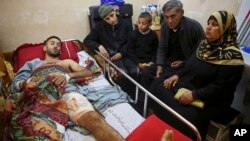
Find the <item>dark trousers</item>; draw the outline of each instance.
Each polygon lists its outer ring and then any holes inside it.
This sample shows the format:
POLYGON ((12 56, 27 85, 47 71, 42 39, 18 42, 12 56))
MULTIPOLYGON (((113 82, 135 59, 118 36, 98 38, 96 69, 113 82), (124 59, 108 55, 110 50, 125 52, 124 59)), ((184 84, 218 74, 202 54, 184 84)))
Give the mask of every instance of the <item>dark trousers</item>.
MULTIPOLYGON (((139 70, 136 64, 130 59, 126 57, 124 58, 123 58, 120 60, 112 62, 121 69, 127 74, 131 77, 136 81, 138 81, 139 77, 139 70)), ((124 91, 130 96, 134 99, 135 97, 135 85, 128 79, 124 76, 120 77, 119 79, 115 80, 115 84, 116 82, 122 89, 124 91)))
MULTIPOLYGON (((166 89, 163 85, 159 85, 157 86, 149 88, 151 92, 154 92, 154 96, 155 96, 171 108, 190 122, 195 126, 196 126, 200 133, 202 138, 204 139, 207 132, 209 123, 211 119, 213 119, 220 114, 222 110, 226 108, 222 104, 221 106, 213 105, 209 104, 205 105, 203 109, 199 108, 189 105, 184 105, 179 103, 174 97, 174 96, 179 88, 179 86, 170 89, 166 89)), ((180 131, 188 136, 193 139, 196 140, 196 136, 195 136, 193 131, 189 127, 184 124, 176 117, 169 112, 161 106, 155 102, 151 100, 150 102, 150 106, 153 110, 156 115, 169 124, 180 131)))
MULTIPOLYGON (((176 70, 169 69, 168 67, 164 67, 164 72, 159 78, 155 78, 157 67, 157 66, 155 63, 148 68, 144 70, 143 69, 140 76, 140 80, 139 82, 145 89, 150 90, 151 87, 154 87, 158 85, 163 85, 163 81, 172 75, 176 70)), ((139 91, 138 101, 136 105, 139 113, 142 113, 144 103, 145 95, 142 91, 139 91)), ((155 93, 153 92, 149 91, 153 94, 155 93)))
POLYGON ((123 58, 120 60, 114 61, 113 63, 121 69, 127 74, 133 78, 134 79, 138 79, 139 74, 139 70, 136 64, 130 59, 126 57, 124 58, 123 58))

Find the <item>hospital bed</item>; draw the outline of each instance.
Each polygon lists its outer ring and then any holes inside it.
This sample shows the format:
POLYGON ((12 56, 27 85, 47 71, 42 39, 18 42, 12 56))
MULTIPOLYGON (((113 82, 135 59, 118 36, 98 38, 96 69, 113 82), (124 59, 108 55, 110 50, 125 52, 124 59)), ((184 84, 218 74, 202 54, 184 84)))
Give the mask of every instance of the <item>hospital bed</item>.
MULTIPOLYGON (((187 140, 192 140, 177 130, 167 124, 162 122, 155 116, 147 117, 146 109, 147 103, 147 99, 151 98, 156 101, 162 106, 168 110, 173 114, 180 120, 180 124, 185 124, 189 126, 193 130, 197 136, 197 140, 200 140, 200 136, 198 130, 190 123, 174 111, 151 94, 145 89, 124 72, 118 68, 111 62, 103 57, 99 52, 95 52, 95 56, 97 55, 105 61, 104 73, 99 76, 95 81, 89 84, 90 87, 95 87, 112 86, 119 87, 112 80, 110 76, 110 72, 109 68, 111 66, 121 73, 121 74, 129 79, 132 83, 136 85, 136 95, 138 94, 138 90, 140 89, 145 92, 146 95, 145 100, 146 102, 144 106, 144 116, 141 115, 127 102, 116 103, 116 104, 109 106, 101 113, 104 117, 107 123, 115 129, 125 138, 129 141, 135 140, 139 141, 138 136, 142 139, 141 133, 150 128, 145 125, 155 125, 153 123, 165 126, 158 126, 163 128, 157 128, 157 126, 152 127, 159 130, 157 135, 152 133, 151 137, 158 138, 155 136, 161 137, 161 135, 164 131, 164 129, 170 129, 174 130, 174 134, 179 136, 174 136, 175 140, 183 139, 189 141, 187 140)), ((43 50, 42 52, 43 42, 38 44, 24 44, 20 46, 14 51, 13 56, 13 70, 7 71, 5 63, 5 73, 9 76, 12 71, 17 72, 20 67, 27 61, 32 59, 36 57, 43 59, 43 50), (26 53, 31 52, 33 53, 26 53)), ((93 56, 94 54, 84 51, 82 45, 79 41, 75 40, 64 40, 61 55, 61 59, 71 58, 83 66, 86 59, 92 59, 97 66, 98 64, 93 56)), ((73 141, 82 140, 95 140, 91 134, 82 134, 81 129, 77 130, 78 129, 66 129, 64 133, 64 140, 75 140, 73 141)), ((137 95, 131 102, 137 103, 137 95)), ((2 86, 8 87, 9 83, 4 83, 2 86)), ((6 127, 5 137, 8 132, 6 127)), ((8 98, 9 93, 4 96, 8 98)), ((4 89, 6 94, 7 89, 4 89)), ((4 68, 2 66, 1 70, 4 68)))

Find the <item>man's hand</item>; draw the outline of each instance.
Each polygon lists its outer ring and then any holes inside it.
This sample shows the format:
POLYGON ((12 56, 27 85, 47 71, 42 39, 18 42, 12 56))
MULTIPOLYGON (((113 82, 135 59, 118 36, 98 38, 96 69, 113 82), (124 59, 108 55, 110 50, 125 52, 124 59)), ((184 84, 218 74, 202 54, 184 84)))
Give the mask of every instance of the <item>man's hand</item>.
POLYGON ((171 63, 171 68, 177 68, 184 62, 182 61, 175 61, 171 63))
POLYGON ((105 48, 103 47, 105 46, 100 45, 98 48, 101 54, 108 59, 110 59, 109 54, 105 48))
POLYGON ((37 77, 32 77, 30 81, 32 82, 36 82, 40 81, 43 77, 44 76, 35 76, 37 77))
POLYGON ((121 53, 117 53, 109 59, 112 61, 115 61, 121 59, 122 57, 121 53))
POLYGON ((159 77, 163 72, 163 70, 162 66, 157 66, 156 77, 156 78, 160 78, 159 77))
POLYGON ((93 70, 91 70, 92 75, 98 75, 102 73, 102 68, 99 67, 93 70))
POLYGON ((164 87, 168 89, 170 89, 170 88, 175 86, 179 79, 180 78, 176 75, 174 75, 170 77, 163 82, 164 87))
POLYGON ((55 78, 51 81, 54 83, 59 86, 64 86, 68 83, 67 80, 66 76, 60 73, 50 73, 49 75, 54 77, 55 78))

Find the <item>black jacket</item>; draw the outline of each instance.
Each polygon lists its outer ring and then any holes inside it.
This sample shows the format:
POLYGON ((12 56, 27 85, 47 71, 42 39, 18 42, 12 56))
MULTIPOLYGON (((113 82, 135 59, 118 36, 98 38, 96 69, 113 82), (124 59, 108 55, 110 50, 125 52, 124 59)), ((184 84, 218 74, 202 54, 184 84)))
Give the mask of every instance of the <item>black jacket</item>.
POLYGON ((157 35, 154 31, 150 30, 150 32, 144 35, 137 30, 134 30, 129 37, 128 42, 129 42, 128 45, 129 51, 128 49, 129 55, 129 56, 133 62, 134 61, 136 64, 140 63, 144 63, 155 62, 158 45, 158 39, 157 35))
POLYGON ((107 51, 108 51, 111 56, 116 53, 121 53, 123 57, 126 56, 127 48, 127 36, 130 34, 131 30, 127 22, 126 22, 121 19, 119 19, 119 22, 115 25, 113 26, 105 22, 104 20, 98 23, 94 28, 84 40, 83 42, 86 47, 99 51, 98 48, 99 45, 103 45, 107 51))
MULTIPOLYGON (((202 39, 204 39, 205 36, 204 31, 201 25, 196 21, 187 17, 183 16, 180 22, 179 36, 180 44, 182 51, 184 54, 185 58, 184 62, 185 61, 190 57, 192 53, 198 46, 198 45, 202 39)), ((166 21, 164 21, 161 26, 161 35, 158 49, 157 54, 157 64, 160 65, 165 65, 166 62, 170 62, 169 61, 165 59, 167 58, 166 55, 168 51, 169 46, 168 45, 170 28, 168 28, 166 21)))

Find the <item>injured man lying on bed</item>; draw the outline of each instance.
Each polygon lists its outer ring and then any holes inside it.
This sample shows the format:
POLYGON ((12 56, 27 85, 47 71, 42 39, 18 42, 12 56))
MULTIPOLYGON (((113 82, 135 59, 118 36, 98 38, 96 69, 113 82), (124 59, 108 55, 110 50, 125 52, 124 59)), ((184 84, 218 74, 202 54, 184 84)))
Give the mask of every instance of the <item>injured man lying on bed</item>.
POLYGON ((15 112, 12 117, 10 125, 10 132, 14 138, 30 139, 32 138, 54 140, 63 140, 65 129, 69 125, 68 118, 72 125, 72 123, 89 131, 94 136, 96 140, 109 141, 120 141, 124 139, 117 131, 107 124, 103 118, 99 113, 103 112, 109 104, 114 104, 124 102, 128 102, 127 94, 111 87, 103 88, 98 91, 92 90, 85 85, 94 79, 97 75, 101 73, 101 69, 97 67, 93 67, 90 61, 86 67, 79 66, 79 64, 69 59, 59 60, 60 51, 62 43, 59 37, 52 36, 44 41, 45 60, 37 58, 27 62, 24 65, 17 73, 11 86, 11 99, 14 104, 15 112))

